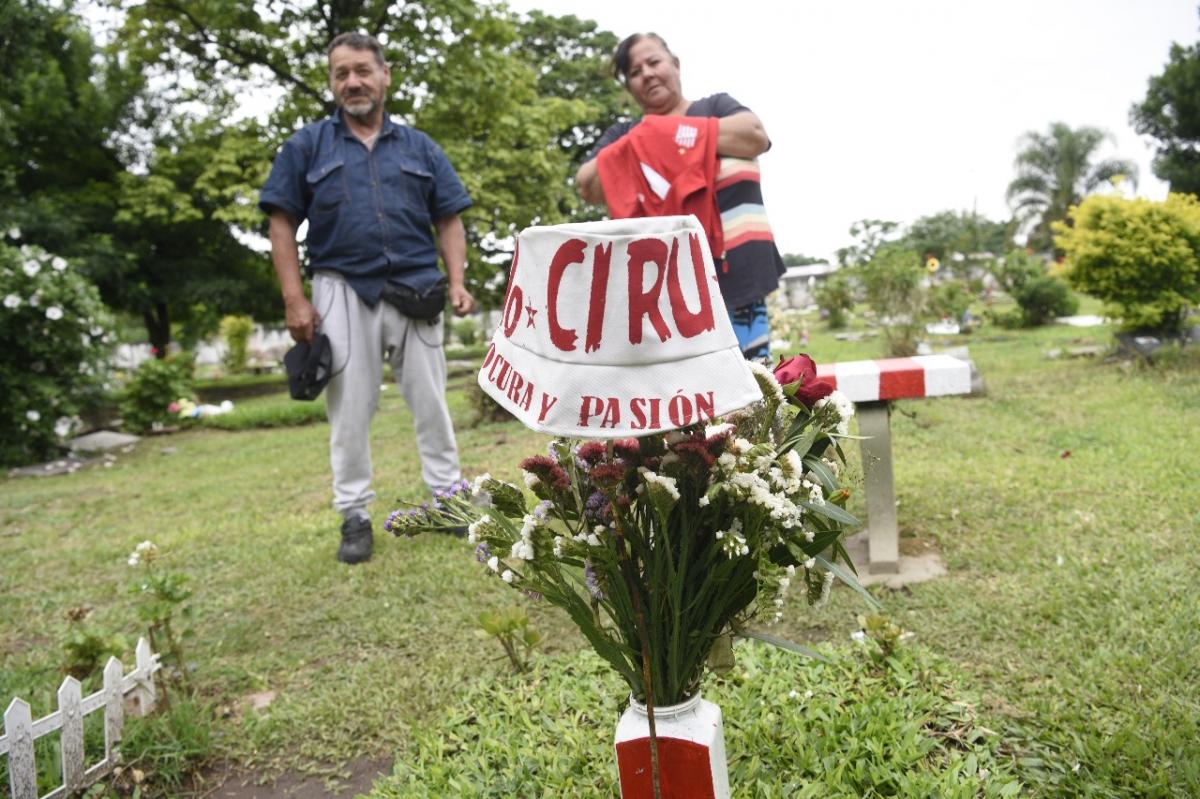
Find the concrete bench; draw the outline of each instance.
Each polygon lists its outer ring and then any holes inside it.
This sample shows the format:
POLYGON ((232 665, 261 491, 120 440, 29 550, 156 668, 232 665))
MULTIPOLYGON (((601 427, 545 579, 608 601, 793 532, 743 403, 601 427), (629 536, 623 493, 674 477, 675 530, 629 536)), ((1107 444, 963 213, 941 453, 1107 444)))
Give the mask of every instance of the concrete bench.
POLYGON ((972 367, 970 362, 946 355, 927 355, 908 358, 895 358, 817 365, 818 378, 832 384, 856 405, 860 434, 865 437, 861 442, 861 448, 868 517, 868 572, 872 574, 896 574, 899 570, 898 531, 894 490, 890 426, 890 402, 894 400, 970 394, 972 389, 972 367))

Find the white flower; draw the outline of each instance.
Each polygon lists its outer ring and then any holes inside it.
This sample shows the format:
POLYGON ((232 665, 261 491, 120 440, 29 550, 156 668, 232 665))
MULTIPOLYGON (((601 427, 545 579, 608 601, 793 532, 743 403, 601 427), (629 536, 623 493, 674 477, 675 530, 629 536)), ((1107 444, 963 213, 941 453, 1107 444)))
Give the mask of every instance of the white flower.
POLYGON ((487 562, 487 566, 493 571, 498 571, 499 561, 498 556, 493 555, 487 562))
POLYGON ((706 427, 704 432, 705 438, 710 438, 724 434, 734 429, 734 425, 727 423, 720 423, 722 424, 711 425, 706 427))
POLYGON ((33 422, 37 422, 41 419, 40 414, 37 410, 30 410, 27 411, 25 415, 28 421, 33 422))
POLYGON ((512 546, 511 551, 511 556, 515 559, 526 561, 532 561, 534 558, 534 550, 531 541, 524 539, 516 541, 512 546))
POLYGON ((855 630, 850 635, 851 639, 857 643, 861 644, 865 643, 866 637, 864 630, 855 630))
POLYGON ((38 307, 40 303, 41 299, 41 295, 40 291, 39 291, 32 294, 28 300, 28 304, 33 307, 38 307))
POLYGON ((64 271, 67 267, 67 261, 60 256, 56 256, 51 260, 51 265, 54 270, 60 272, 64 271))
POLYGON ((46 318, 52 321, 57 321, 63 318, 63 311, 61 307, 57 306, 51 306, 45 310, 45 314, 46 318))
POLYGON ((97 338, 101 337, 105 332, 103 327, 97 325, 90 328, 89 332, 92 337, 97 338))
POLYGON ((478 539, 478 535, 480 530, 485 524, 487 517, 480 517, 471 523, 468 527, 468 543, 476 543, 478 539))
MULTIPOLYGON (((158 547, 152 542, 148 540, 145 540, 136 546, 134 551, 127 560, 128 566, 136 566, 143 562, 149 563, 156 559, 159 553, 158 547)), ((112 461, 108 461, 104 466, 110 466, 112 461)))
POLYGON ((6 295, 3 302, 5 307, 11 309, 15 309, 19 307, 21 303, 20 297, 15 294, 11 293, 6 295))
POLYGON ((65 438, 70 432, 73 425, 72 420, 67 417, 61 417, 55 421, 54 429, 55 435, 60 438, 65 438))
POLYGON ((732 449, 738 454, 744 454, 752 448, 751 442, 744 438, 739 437, 739 438, 734 439, 732 449))
POLYGON ((16 226, 12 226, 7 232, 8 237, 18 241, 21 237, 21 230, 16 226))
POLYGON ((588 533, 586 541, 591 546, 598 547, 601 543, 599 538, 593 533, 588 533))
POLYGON ((673 429, 667 433, 664 437, 665 442, 669 445, 672 445, 680 442, 686 440, 688 436, 681 431, 673 429))
POLYGON ((807 570, 811 570, 815 568, 816 562, 815 558, 810 557, 804 562, 804 566, 807 570))
POLYGON ((503 581, 510 584, 512 583, 515 577, 514 573, 511 570, 507 569, 500 575, 503 581))
POLYGON ((524 481, 527 487, 534 490, 541 482, 539 478, 534 474, 527 471, 522 472, 524 481))
POLYGON ((24 273, 31 278, 37 275, 40 270, 41 265, 36 259, 29 259, 24 262, 22 266, 24 273))
POLYGON ((783 402, 784 396, 781 387, 774 375, 773 371, 769 369, 761 364, 754 362, 748 362, 747 365, 749 366, 760 389, 765 396, 769 393, 776 401, 783 402))

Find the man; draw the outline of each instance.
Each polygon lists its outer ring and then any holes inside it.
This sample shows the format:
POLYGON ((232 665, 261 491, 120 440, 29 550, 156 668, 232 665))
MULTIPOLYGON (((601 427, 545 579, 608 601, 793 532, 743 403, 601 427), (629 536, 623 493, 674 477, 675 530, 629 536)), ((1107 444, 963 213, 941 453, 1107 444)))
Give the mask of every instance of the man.
POLYGON ((392 121, 383 111, 391 74, 378 42, 363 33, 337 35, 328 48, 330 84, 338 110, 330 117, 302 128, 285 143, 274 161, 259 204, 268 215, 272 258, 282 289, 288 329, 296 341, 311 341, 318 331, 330 337, 334 372, 327 389, 334 506, 343 516, 338 560, 352 564, 369 560, 374 543, 367 507, 372 499, 369 425, 378 403, 385 356, 413 416, 424 481, 431 490, 444 489, 461 478, 454 434, 444 395, 446 374, 441 313, 429 320, 405 317, 391 302, 398 286, 417 296, 441 290, 443 277, 437 266, 438 255, 447 268, 449 304, 460 317, 472 309, 474 301, 464 284, 466 241, 460 213, 472 203, 441 148, 424 133, 392 121), (302 219, 308 222, 306 245, 313 280, 312 303, 304 295, 296 233, 302 219))
MULTIPOLYGON (((769 333, 765 298, 778 287, 778 278, 785 270, 764 210, 757 158, 769 149, 770 142, 758 116, 727 94, 719 93, 691 102, 682 92, 680 62, 661 37, 654 33, 635 33, 619 43, 613 57, 613 72, 647 116, 716 118, 716 152, 719 162, 715 167, 716 222, 710 225, 705 216, 697 214, 713 242, 720 242, 723 252, 713 251, 720 288, 745 359, 769 363, 769 333)), ((608 204, 612 214, 615 206, 628 206, 618 197, 606 197, 601 175, 601 151, 619 144, 639 127, 640 119, 610 125, 577 173, 575 182, 582 197, 592 204, 608 204)), ((622 186, 642 179, 636 163, 629 174, 614 176, 610 185, 622 186)), ((683 155, 684 145, 670 139, 661 144, 683 155)), ((645 127, 634 135, 659 135, 654 128, 645 127)))

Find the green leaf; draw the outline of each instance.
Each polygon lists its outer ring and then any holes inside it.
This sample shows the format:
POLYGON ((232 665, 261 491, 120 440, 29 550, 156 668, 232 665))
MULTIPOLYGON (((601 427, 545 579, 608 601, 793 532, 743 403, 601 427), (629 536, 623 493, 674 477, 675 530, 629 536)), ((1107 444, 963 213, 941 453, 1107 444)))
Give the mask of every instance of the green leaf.
POLYGON ((882 609, 882 605, 874 596, 869 593, 855 577, 840 566, 818 554, 815 559, 819 565, 831 572, 845 584, 855 590, 866 599, 873 609, 882 609))
POLYGON ((802 499, 799 504, 808 510, 826 517, 834 521, 847 526, 854 527, 860 526, 857 518, 840 507, 828 502, 821 504, 813 503, 802 499))
POLYGON ((834 492, 838 489, 837 479, 830 468, 818 458, 811 455, 807 455, 803 457, 803 462, 809 471, 816 476, 827 494, 834 492))
POLYGON ((830 659, 807 647, 761 631, 742 628, 737 631, 738 635, 745 638, 757 640, 794 653, 826 663, 833 663, 830 659))

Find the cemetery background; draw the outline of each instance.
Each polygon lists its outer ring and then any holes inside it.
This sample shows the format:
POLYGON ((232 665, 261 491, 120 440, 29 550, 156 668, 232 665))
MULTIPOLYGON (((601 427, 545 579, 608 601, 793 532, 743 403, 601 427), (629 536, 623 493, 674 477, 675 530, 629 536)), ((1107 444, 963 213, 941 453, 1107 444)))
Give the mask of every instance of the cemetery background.
MULTIPOLYGON (((893 421, 903 551, 940 550, 950 575, 903 591, 879 593, 889 619, 910 633, 886 666, 877 643, 852 641, 862 604, 842 590, 820 614, 786 618, 779 634, 821 644, 837 668, 750 648, 730 681, 708 683, 731 714, 727 736, 733 781, 751 796, 783 795, 789 788, 857 795, 869 789, 959 785, 966 796, 1014 783, 1029 795, 1188 795, 1200 787, 1194 634, 1200 614, 1194 588, 1196 515, 1185 486, 1200 442, 1192 419, 1200 402, 1195 356, 1189 349, 1150 368, 1127 361, 1045 358, 1046 351, 1109 343, 1112 329, 1055 326, 1016 334, 993 331, 971 340, 971 353, 989 381, 987 397, 900 404, 893 421)), ((468 545, 439 537, 384 542, 379 557, 360 570, 337 570, 329 562, 322 424, 238 432, 195 430, 143 441, 112 464, 46 480, 8 480, 0 485, 4 663, 0 693, 30 698, 35 714, 47 711, 70 626, 63 609, 91 604, 96 629, 135 636, 139 628, 126 558, 136 542, 153 537, 170 568, 189 574, 194 592, 188 649, 197 696, 152 729, 167 749, 129 750, 165 796, 181 792, 200 763, 217 763, 263 779, 289 771, 334 780, 363 757, 385 771, 394 756, 398 771, 375 786, 377 796, 447 795, 465 786, 486 796, 587 786, 611 792, 615 775, 608 745, 619 692, 595 685, 598 668, 563 621, 531 601, 523 608, 544 638, 530 675, 513 675, 499 645, 476 634, 476 615, 514 604, 507 587, 482 579, 468 545)), ((451 401, 468 473, 505 473, 544 440, 513 422, 472 425, 465 368, 454 377, 451 401)), ((411 422, 396 394, 387 392, 373 440, 382 480, 401 499, 420 500, 418 472, 405 447, 411 422)), ((820 362, 875 356, 879 340, 844 342, 817 326, 808 348, 820 362)))
MULTIPOLYGON (((983 328, 936 346, 966 342, 989 387, 986 397, 899 404, 892 420, 903 553, 940 552, 947 578, 896 592, 876 588, 887 615, 867 620, 845 591, 817 616, 795 614, 777 632, 822 647, 833 667, 744 646, 735 673, 705 688, 726 707, 732 779, 746 795, 1007 795, 1168 796, 1200 794, 1195 505, 1200 385, 1196 348, 1163 347, 1150 364, 1137 357, 1072 359, 1069 354, 1109 354, 1114 328, 1037 327, 999 291, 988 316, 980 267, 1007 247, 1020 220, 997 222, 950 210, 905 225, 864 219, 838 259, 858 271, 870 308, 834 272, 811 287, 823 306, 849 315, 848 329, 794 313, 778 320, 776 352, 809 351, 820 363, 884 356, 883 344, 914 348, 930 337, 871 297, 909 290, 925 255, 941 260, 934 300, 954 318, 967 306, 983 328)), ((125 559, 146 538, 162 547, 162 568, 186 578, 191 595, 168 607, 188 635, 170 668, 171 709, 130 725, 124 745, 129 768, 96 791, 172 796, 210 789, 225 769, 251 780, 312 776, 333 782, 396 768, 374 786, 374 796, 613 793, 610 740, 619 695, 563 622, 532 601, 509 614, 543 638, 519 675, 477 617, 512 609, 512 596, 480 577, 469 547, 433 538, 385 543, 373 563, 348 573, 331 565, 323 404, 287 401, 276 376, 237 375, 195 384, 201 401, 236 394, 236 411, 110 452, 55 479, 0 481, 0 696, 30 699, 35 718, 50 711, 62 670, 80 672, 87 692, 97 684, 95 664, 144 632, 146 602, 125 559)), ((166 353, 170 341, 195 349, 228 313, 251 313, 268 322, 279 313, 265 258, 238 237, 262 222, 248 203, 274 143, 297 120, 321 113, 321 97, 300 92, 265 126, 224 116, 248 77, 221 60, 197 61, 171 12, 147 7, 130 18, 139 32, 104 49, 59 8, 28 3, 4 21, 6 75, 0 111, 15 123, 0 128, 0 251, 5 312, 42 326, 5 330, 42 348, 24 362, 0 362, 12 429, 39 424, 52 444, 59 421, 17 403, 71 398, 47 383, 69 338, 79 394, 104 388, 98 362, 115 339, 166 353), (206 78, 201 88, 154 83, 187 69, 206 78), (171 114, 190 98, 209 103, 212 119, 171 114)), ((435 77, 414 63, 395 103, 451 145, 479 203, 471 223, 479 297, 503 291, 505 235, 533 220, 589 219, 565 180, 602 120, 626 107, 614 84, 589 72, 616 41, 583 21, 532 16, 519 24, 450 2, 420 4, 413 29, 485 19, 465 40, 433 42, 423 56, 449 65, 435 77), (485 156, 498 148, 527 156, 552 139, 550 157, 498 164, 485 156), (479 100, 474 128, 461 130, 462 96, 479 100), (520 106, 529 125, 514 128, 504 113, 520 106)), ((515 476, 516 463, 545 440, 488 415, 472 386, 481 348, 455 348, 451 400, 467 472, 515 476)), ((410 445, 411 421, 391 390, 373 432, 384 505, 423 497, 410 445)), ((1179 47, 1138 112, 1178 187, 1195 189, 1173 154, 1190 146, 1156 105, 1200 55, 1179 47)), ((1090 190, 1121 206, 1121 182, 1090 181, 1090 153, 1078 164, 1080 185, 1044 186, 1024 227, 1053 255, 1052 223, 1090 190)), ((144 370, 117 377, 149 386, 143 398, 159 414, 188 384, 177 364, 149 358, 144 370)), ((264 49, 273 78, 321 84, 320 48, 301 43, 293 54, 264 49)), ((223 45, 277 35, 269 19, 251 26, 212 7, 223 45)), ((1029 142, 1088 141, 1101 132, 1050 125, 1029 142)), ((1009 255, 1007 265, 1033 264, 1040 287, 1066 291, 1038 259, 1009 255)), ((51 787, 57 756, 53 739, 38 744, 40 776, 51 787)), ((1195 291, 1195 244, 1178 273, 1183 291, 1195 291)), ((1086 297, 1080 313, 1107 312, 1086 297)))

